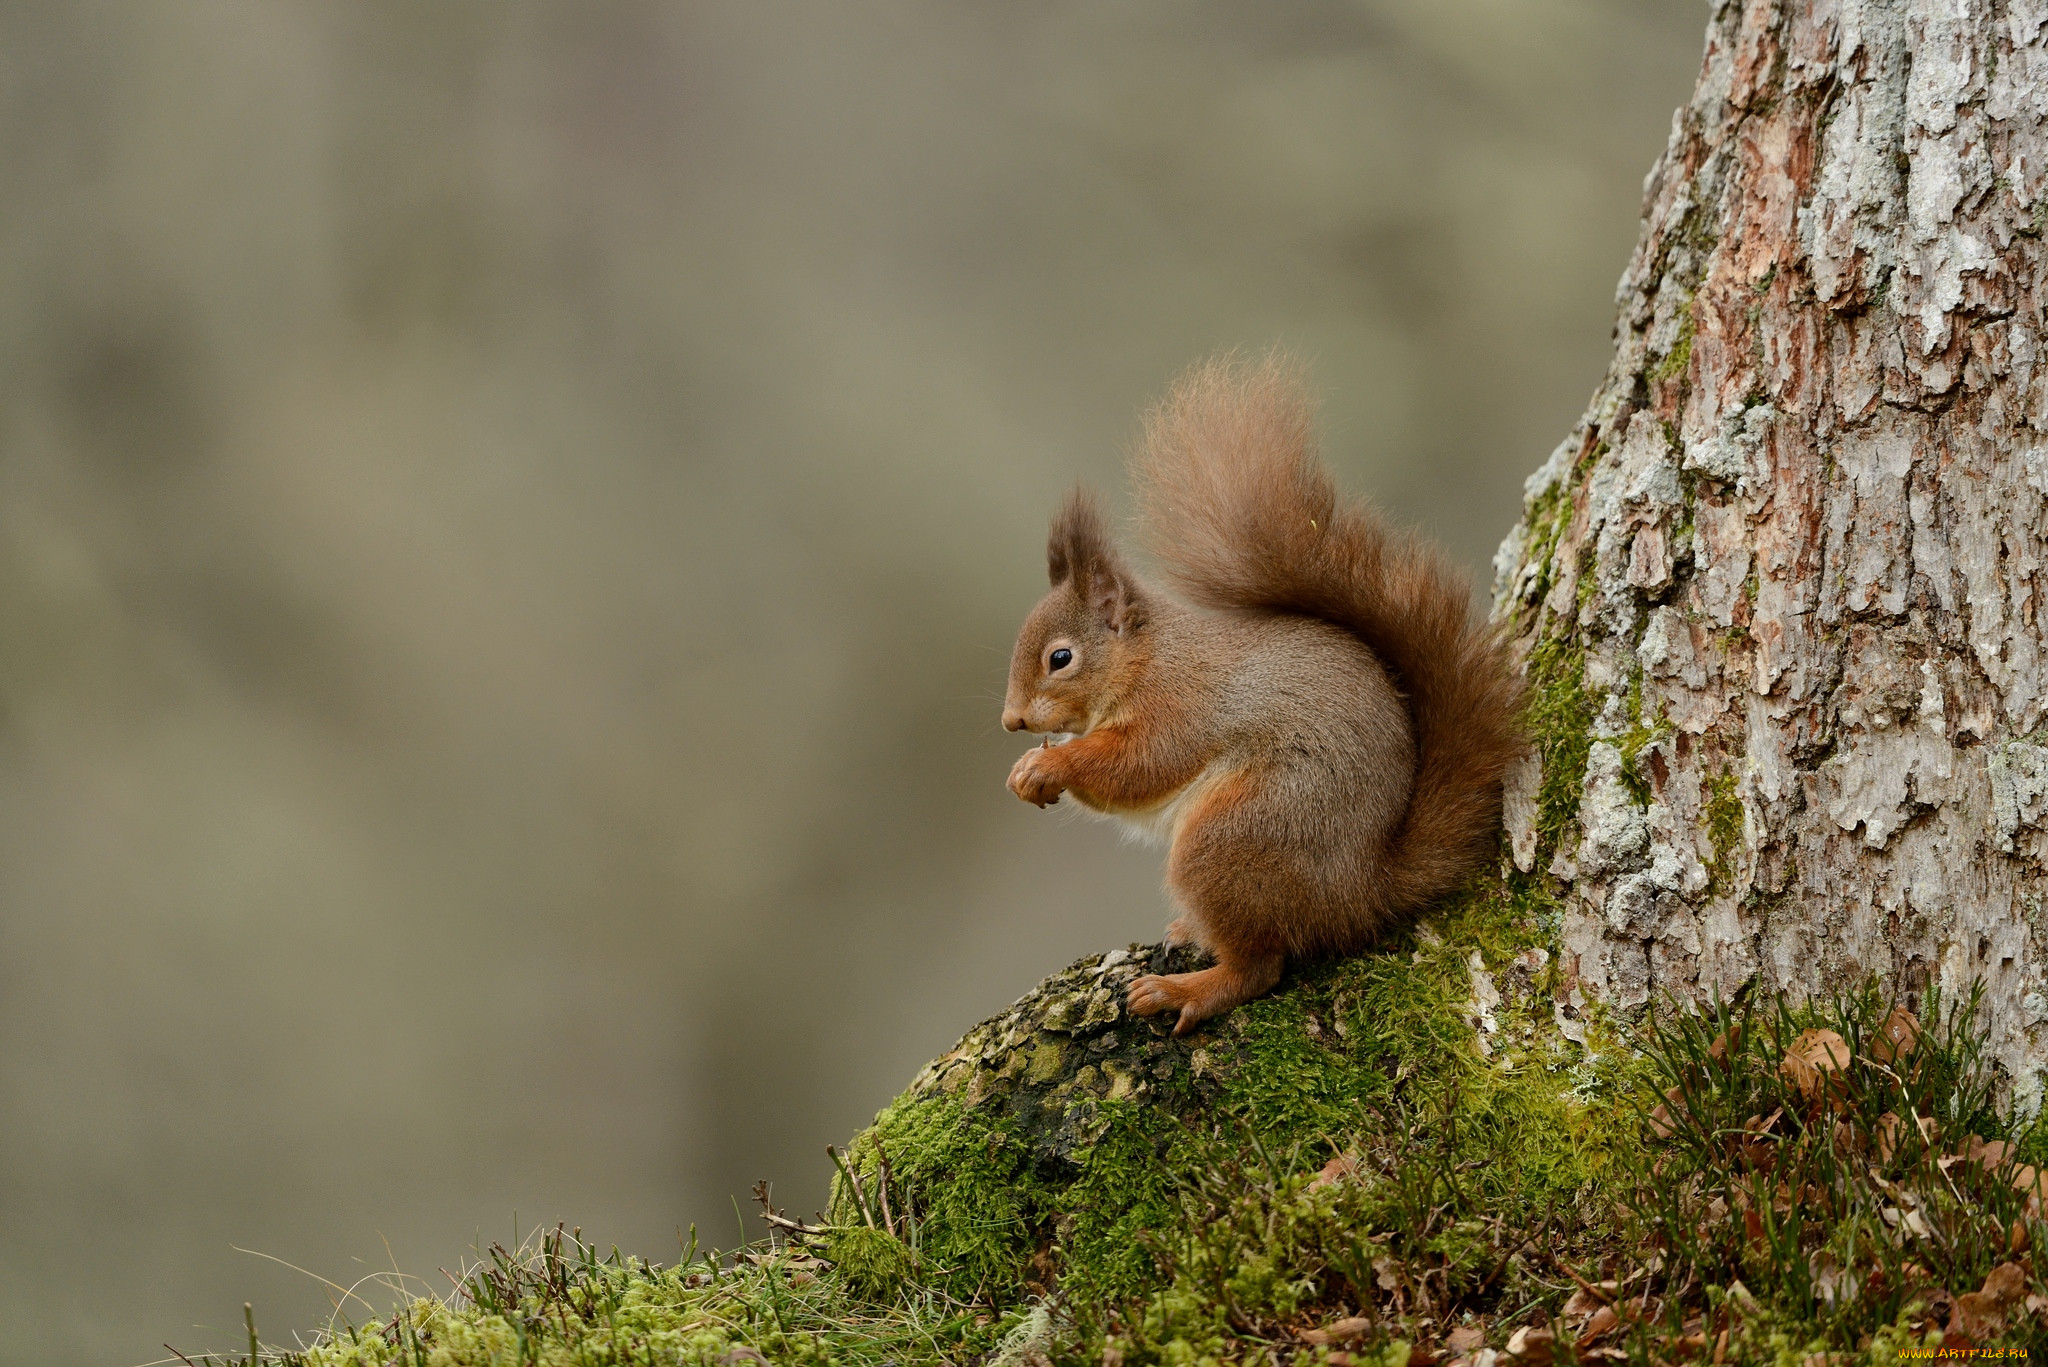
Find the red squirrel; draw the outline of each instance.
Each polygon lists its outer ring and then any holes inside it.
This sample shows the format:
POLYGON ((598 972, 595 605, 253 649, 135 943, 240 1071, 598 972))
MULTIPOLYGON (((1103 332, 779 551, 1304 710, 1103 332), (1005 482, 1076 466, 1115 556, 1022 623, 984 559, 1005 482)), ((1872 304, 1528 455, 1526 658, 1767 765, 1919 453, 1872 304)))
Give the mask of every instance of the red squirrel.
POLYGON ((1315 448, 1312 405, 1296 366, 1278 355, 1259 361, 1217 358, 1186 371, 1149 415, 1132 466, 1148 543, 1186 603, 1137 578, 1119 555, 1093 499, 1078 486, 1053 518, 1047 551, 1051 589, 1024 621, 1012 660, 1003 725, 1048 737, 1016 762, 1007 784, 1020 798, 1044 808, 1063 794, 1167 840, 1167 887, 1178 912, 1165 941, 1208 950, 1215 963, 1196 972, 1140 976, 1127 991, 1130 1011, 1143 1016, 1178 1010, 1175 1035, 1272 989, 1289 960, 1361 952, 1390 922, 1451 890, 1484 856, 1500 822, 1500 780, 1520 748, 1518 685, 1497 632, 1469 619, 1470 583, 1438 547, 1390 530, 1369 505, 1341 502, 1315 448))

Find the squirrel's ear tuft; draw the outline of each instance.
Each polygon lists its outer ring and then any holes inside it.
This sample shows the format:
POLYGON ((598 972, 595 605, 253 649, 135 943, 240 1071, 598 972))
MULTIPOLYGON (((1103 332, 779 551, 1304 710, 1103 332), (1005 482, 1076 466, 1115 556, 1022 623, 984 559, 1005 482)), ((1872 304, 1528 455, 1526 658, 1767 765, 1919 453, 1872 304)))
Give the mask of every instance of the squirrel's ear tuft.
POLYGON ((1078 485, 1068 496, 1053 520, 1048 545, 1048 574, 1053 587, 1071 584, 1107 629, 1121 634, 1142 624, 1142 591, 1113 548, 1105 520, 1088 492, 1078 485))
POLYGON ((1105 521, 1092 496, 1084 487, 1077 484, 1069 493, 1052 520, 1047 549, 1049 583, 1056 588, 1072 579, 1087 580, 1095 567, 1110 564, 1114 558, 1105 521))

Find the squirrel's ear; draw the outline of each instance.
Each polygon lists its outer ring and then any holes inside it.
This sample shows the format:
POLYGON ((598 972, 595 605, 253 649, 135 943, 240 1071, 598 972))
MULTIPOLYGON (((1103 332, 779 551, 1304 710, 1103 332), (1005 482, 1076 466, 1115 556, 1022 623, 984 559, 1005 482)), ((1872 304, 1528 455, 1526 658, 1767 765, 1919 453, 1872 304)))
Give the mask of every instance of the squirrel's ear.
POLYGON ((1048 543, 1048 574, 1053 587, 1070 584, 1107 628, 1120 634, 1142 624, 1142 591, 1113 548, 1104 519, 1089 493, 1078 485, 1070 493, 1053 520, 1048 543))
POLYGON ((1084 487, 1077 484, 1069 493, 1052 520, 1047 549, 1049 583, 1055 588, 1078 576, 1087 578, 1092 567, 1109 561, 1113 556, 1105 522, 1091 495, 1084 487))
POLYGON ((1142 625, 1145 619, 1143 595, 1132 576, 1116 560, 1112 559, 1101 563, 1087 581, 1087 593, 1090 604, 1105 627, 1120 636, 1142 625))

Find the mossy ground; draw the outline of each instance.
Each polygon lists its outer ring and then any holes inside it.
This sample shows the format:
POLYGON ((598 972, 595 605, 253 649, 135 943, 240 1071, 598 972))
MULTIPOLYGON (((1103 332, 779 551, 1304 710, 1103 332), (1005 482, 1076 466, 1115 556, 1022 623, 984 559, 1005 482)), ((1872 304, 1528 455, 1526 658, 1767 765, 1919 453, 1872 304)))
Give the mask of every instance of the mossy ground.
POLYGON ((1581 1012, 1546 952, 1555 912, 1535 882, 1493 877, 1374 954, 1309 968, 1265 998, 1182 1040, 1121 1014, 1121 983, 1147 965, 1129 952, 1082 962, 962 1041, 847 1148, 825 1227, 790 1232, 787 1220, 755 1247, 660 1267, 594 1249, 560 1230, 515 1252, 492 1248, 452 1295, 337 1324, 310 1350, 264 1355, 314 1367, 468 1367, 472 1364, 845 1363, 1473 1363, 1519 1339, 1524 1361, 1590 1360, 1881 1363, 1934 1343, 2040 1347, 2048 1284, 2034 1174, 2048 1139, 1999 1105, 1967 1013, 1936 1013, 1908 1051, 1880 1047, 1893 1009, 1875 995, 1795 1010, 1770 1002, 1622 1026, 1581 1012), (1820 1028, 1840 1036, 1815 1085, 1788 1062, 1820 1028))

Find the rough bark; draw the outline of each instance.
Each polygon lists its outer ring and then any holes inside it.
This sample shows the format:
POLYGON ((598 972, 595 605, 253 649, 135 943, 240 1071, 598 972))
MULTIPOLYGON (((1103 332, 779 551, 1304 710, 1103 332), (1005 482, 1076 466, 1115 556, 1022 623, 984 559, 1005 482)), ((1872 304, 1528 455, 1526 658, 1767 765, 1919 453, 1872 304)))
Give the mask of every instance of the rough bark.
POLYGON ((1985 980, 1992 1046, 2023 1094, 2038 1103, 2044 1039, 2043 900, 2048 888, 2048 706, 2041 596, 2048 588, 2048 380, 2042 358, 2042 227, 2048 220, 2048 4, 2033 0, 1749 0, 1715 9, 1699 84, 1648 179, 1641 239, 1619 288, 1615 359, 1585 418, 1529 483, 1525 519, 1501 549, 1496 589, 1538 686, 1541 750, 1511 786, 1507 808, 1516 862, 1549 868, 1564 884, 1563 961, 1586 992, 1623 1007, 1761 985, 1816 994, 1875 974, 1910 992, 1985 980))

